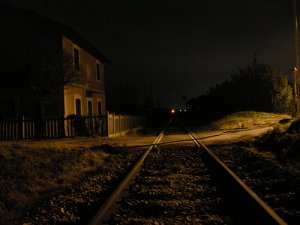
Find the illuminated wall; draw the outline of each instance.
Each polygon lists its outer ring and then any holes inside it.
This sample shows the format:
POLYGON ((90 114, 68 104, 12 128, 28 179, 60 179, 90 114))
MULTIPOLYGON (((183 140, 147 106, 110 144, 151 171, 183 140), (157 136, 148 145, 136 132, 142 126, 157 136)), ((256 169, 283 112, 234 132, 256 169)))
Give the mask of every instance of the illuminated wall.
MULTIPOLYGON (((80 99, 80 109, 81 115, 98 115, 100 109, 102 114, 106 114, 105 94, 104 77, 104 66, 102 62, 94 57, 86 51, 66 37, 63 37, 63 48, 70 56, 74 57, 74 48, 79 54, 79 69, 76 73, 78 77, 74 82, 65 86, 64 91, 64 96, 65 116, 74 114, 78 114, 78 108, 76 112, 77 105, 76 104, 76 99, 80 99)), ((78 68, 75 69, 75 64, 74 67, 74 71, 78 68)), ((74 58, 73 63, 74 65, 74 58)))

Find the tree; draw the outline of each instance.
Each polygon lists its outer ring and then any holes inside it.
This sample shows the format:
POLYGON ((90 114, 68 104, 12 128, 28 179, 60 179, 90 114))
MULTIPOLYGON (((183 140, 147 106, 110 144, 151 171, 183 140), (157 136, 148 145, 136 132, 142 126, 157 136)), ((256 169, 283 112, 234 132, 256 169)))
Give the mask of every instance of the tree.
POLYGON ((65 52, 55 52, 43 51, 42 49, 35 52, 31 52, 31 54, 26 53, 26 57, 21 57, 25 61, 21 62, 20 67, 22 68, 25 80, 24 81, 25 86, 35 105, 35 112, 36 134, 37 138, 42 138, 44 129, 45 104, 48 99, 51 95, 57 95, 57 93, 63 92, 63 87, 67 84, 73 82, 78 78, 77 74, 73 72, 72 59, 70 55, 65 52))
POLYGON ((272 100, 274 112, 281 113, 286 113, 293 114, 295 110, 294 102, 293 97, 292 88, 288 81, 287 76, 283 75, 284 74, 280 74, 276 76, 274 76, 273 81, 272 100))
POLYGON ((239 68, 238 72, 222 83, 210 88, 206 95, 198 97, 197 99, 192 99, 188 102, 191 109, 201 109, 201 113, 205 116, 208 116, 213 119, 235 112, 249 110, 257 111, 274 112, 287 113, 292 114, 294 108, 294 104, 292 98, 292 89, 288 82, 287 77, 271 67, 262 63, 258 63, 256 57, 254 57, 253 62, 245 68, 239 68))
POLYGON ((20 99, 24 101, 30 102, 34 109, 35 123, 35 133, 37 138, 43 137, 44 125, 43 123, 44 119, 44 111, 45 103, 49 100, 51 96, 60 95, 63 97, 63 87, 67 84, 76 81, 78 78, 78 74, 73 72, 72 57, 68 54, 61 50, 52 49, 47 46, 39 45, 35 46, 27 45, 22 48, 22 50, 8 54, 5 60, 6 66, 3 62, 1 65, 2 80, 1 85, 1 95, 12 95, 14 99, 20 99))

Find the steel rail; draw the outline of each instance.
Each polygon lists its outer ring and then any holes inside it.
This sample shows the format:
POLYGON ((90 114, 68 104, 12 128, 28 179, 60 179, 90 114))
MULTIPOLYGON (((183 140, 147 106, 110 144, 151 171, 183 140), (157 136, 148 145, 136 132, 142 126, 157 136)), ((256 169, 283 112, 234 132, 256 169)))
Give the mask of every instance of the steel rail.
POLYGON ((239 204, 238 208, 237 208, 240 214, 239 216, 242 217, 242 224, 266 224, 270 225, 272 224, 287 225, 287 223, 274 212, 256 193, 252 190, 225 164, 206 146, 203 142, 199 140, 176 118, 176 120, 192 139, 199 149, 202 148, 204 149, 207 156, 207 160, 209 160, 209 162, 214 164, 214 168, 223 175, 220 179, 224 181, 225 180, 230 182, 229 190, 229 194, 233 195, 235 200, 232 200, 240 203, 241 199, 244 199, 244 204, 239 204), (255 218, 252 213, 247 213, 251 210, 255 212, 255 218), (245 212, 245 207, 248 212, 245 212), (245 222, 245 219, 249 221, 245 222))
POLYGON ((161 140, 167 127, 168 127, 172 120, 172 117, 167 124, 161 132, 154 141, 152 145, 150 145, 144 153, 139 159, 134 166, 120 183, 117 187, 107 199, 92 219, 88 224, 89 225, 97 225, 104 224, 106 219, 109 219, 111 213, 110 212, 114 205, 120 198, 121 196, 129 186, 134 179, 138 173, 146 158, 149 154, 150 152, 161 140))

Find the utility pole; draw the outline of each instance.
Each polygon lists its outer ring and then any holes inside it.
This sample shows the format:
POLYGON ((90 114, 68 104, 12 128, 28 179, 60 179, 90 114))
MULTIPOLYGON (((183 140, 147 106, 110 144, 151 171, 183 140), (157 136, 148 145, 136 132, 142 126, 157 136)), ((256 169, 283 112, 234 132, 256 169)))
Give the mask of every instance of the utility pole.
POLYGON ((296 66, 293 71, 294 85, 294 89, 296 108, 296 113, 298 116, 300 112, 300 105, 298 93, 299 83, 300 79, 299 81, 299 36, 298 17, 296 0, 293 0, 293 5, 294 23, 294 29, 295 47, 295 54, 296 66))

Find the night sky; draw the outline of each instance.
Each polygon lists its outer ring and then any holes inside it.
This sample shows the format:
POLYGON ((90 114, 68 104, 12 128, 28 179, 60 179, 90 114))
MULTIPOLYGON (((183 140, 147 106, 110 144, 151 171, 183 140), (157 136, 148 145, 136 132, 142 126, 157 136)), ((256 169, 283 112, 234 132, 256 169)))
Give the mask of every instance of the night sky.
POLYGON ((41 15, 71 27, 84 37, 113 62, 106 76, 108 91, 113 91, 115 86, 121 81, 126 81, 138 86, 141 94, 152 87, 155 103, 159 98, 161 106, 168 107, 172 106, 183 107, 184 103, 182 96, 184 95, 191 99, 207 92, 208 88, 229 78, 231 74, 237 72, 238 67, 243 67, 250 63, 255 53, 259 62, 264 62, 284 71, 289 75, 294 65, 293 14, 292 7, 292 0, 215 0, 209 1, 173 0, 35 0, 5 0, 7 2, 25 9, 32 9, 41 15))

